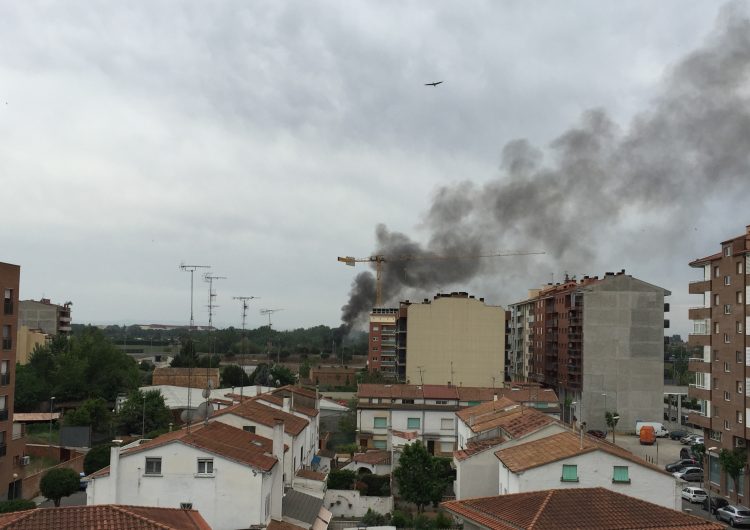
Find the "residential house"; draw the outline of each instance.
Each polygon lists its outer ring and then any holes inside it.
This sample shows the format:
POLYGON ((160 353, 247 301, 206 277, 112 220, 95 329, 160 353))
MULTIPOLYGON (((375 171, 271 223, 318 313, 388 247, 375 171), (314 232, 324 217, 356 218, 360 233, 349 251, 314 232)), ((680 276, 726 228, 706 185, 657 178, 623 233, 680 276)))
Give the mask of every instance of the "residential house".
POLYGON ((231 530, 266 525, 273 519, 282 520, 283 471, 281 463, 284 459, 283 427, 281 423, 276 424, 270 439, 218 422, 198 424, 125 448, 112 446, 109 466, 91 475, 87 490, 87 505, 118 504, 190 509, 197 509, 214 530, 231 530))
POLYGON ((500 463, 497 494, 523 493, 548 488, 552 485, 559 489, 568 488, 591 488, 600 487, 651 502, 667 508, 681 509, 680 491, 683 483, 664 470, 637 457, 616 445, 589 435, 582 435, 568 430, 539 439, 501 448, 494 453, 500 463))
POLYGON ((554 489, 507 495, 443 502, 442 507, 455 517, 465 530, 557 530, 561 529, 602 530, 642 529, 657 530, 720 530, 724 525, 602 488, 579 488, 575 489, 554 489))
POLYGON ((200 513, 193 509, 167 508, 105 504, 92 506, 72 506, 53 508, 43 508, 0 514, 0 530, 37 530, 44 529, 69 530, 212 530, 200 513))

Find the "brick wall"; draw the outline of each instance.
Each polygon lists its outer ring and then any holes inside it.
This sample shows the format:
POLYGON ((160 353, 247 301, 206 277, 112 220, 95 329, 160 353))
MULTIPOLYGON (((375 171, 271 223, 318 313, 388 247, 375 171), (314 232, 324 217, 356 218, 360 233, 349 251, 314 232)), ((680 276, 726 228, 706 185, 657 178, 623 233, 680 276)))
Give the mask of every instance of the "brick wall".
POLYGON ((72 459, 61 463, 57 465, 29 476, 23 479, 21 489, 23 498, 29 500, 34 498, 40 495, 39 485, 42 478, 49 470, 59 468, 71 468, 77 473, 83 472, 83 467, 84 455, 80 455, 72 459))
POLYGON ((213 388, 218 388, 220 381, 218 368, 213 368, 209 369, 203 368, 193 368, 192 370, 187 368, 156 368, 153 374, 152 385, 171 385, 183 387, 198 388, 206 388, 208 380, 212 380, 213 388))

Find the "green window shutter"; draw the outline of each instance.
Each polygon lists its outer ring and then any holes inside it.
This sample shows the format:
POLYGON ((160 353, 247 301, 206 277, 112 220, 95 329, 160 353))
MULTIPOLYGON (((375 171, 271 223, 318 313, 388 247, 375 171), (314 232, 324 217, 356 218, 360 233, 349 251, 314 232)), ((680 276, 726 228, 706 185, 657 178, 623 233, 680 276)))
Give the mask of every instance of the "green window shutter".
POLYGON ((420 418, 408 418, 407 421, 407 428, 412 429, 420 429, 420 418))
POLYGON ((469 401, 468 404, 468 406, 475 406, 481 404, 481 401, 469 401))
POLYGON ((374 417, 374 428, 387 428, 387 418, 380 417, 376 417, 375 419, 374 417))
POLYGON ((629 470, 628 466, 614 466, 613 482, 630 482, 629 475, 629 470))
POLYGON ((387 442, 384 440, 374 440, 373 443, 373 447, 376 449, 387 449, 387 442))
POLYGON ((573 481, 577 482, 578 480, 577 469, 577 465, 563 465, 562 481, 573 481))

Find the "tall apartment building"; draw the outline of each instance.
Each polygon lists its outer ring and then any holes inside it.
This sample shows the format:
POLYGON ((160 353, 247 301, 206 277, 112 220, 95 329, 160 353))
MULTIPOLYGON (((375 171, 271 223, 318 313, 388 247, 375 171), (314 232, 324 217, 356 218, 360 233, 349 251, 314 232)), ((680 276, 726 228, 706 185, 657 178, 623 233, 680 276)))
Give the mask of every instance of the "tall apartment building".
POLYGON ((504 381, 505 337, 505 311, 502 307, 486 305, 483 298, 478 299, 462 291, 449 294, 438 294, 431 300, 426 299, 421 303, 402 302, 399 308, 375 308, 370 316, 370 341, 368 363, 370 371, 379 371, 397 381, 424 384, 467 386, 501 387, 504 381))
POLYGON ((575 415, 579 422, 586 422, 589 428, 606 429, 605 410, 616 411, 620 414, 619 425, 624 429, 634 427, 636 420, 661 420, 663 412, 663 372, 664 328, 669 324, 663 317, 669 306, 663 300, 670 292, 627 275, 623 272, 608 273, 602 278, 587 276, 580 280, 569 280, 531 292, 527 300, 510 305, 511 321, 509 361, 512 371, 511 378, 516 381, 536 381, 555 389, 568 410, 563 411, 565 419, 575 415))
POLYGON ((19 302, 20 313, 20 325, 28 327, 29 329, 40 330, 44 333, 52 336, 61 335, 67 335, 71 333, 71 302, 67 302, 62 305, 52 304, 49 299, 43 298, 39 301, 33 300, 23 300, 19 302))
POLYGON ((21 438, 22 432, 14 432, 13 423, 16 353, 16 336, 18 325, 18 297, 20 273, 20 266, 0 262, 0 293, 3 297, 3 305, 0 314, 0 327, 2 335, 2 341, 0 345, 0 499, 15 498, 20 494, 20 481, 17 477, 21 474, 20 457, 23 452, 23 442, 21 438))
POLYGON ((750 342, 747 329, 750 324, 748 268, 750 264, 750 225, 743 235, 721 242, 721 252, 690 262, 690 266, 701 271, 700 279, 689 283, 689 293, 702 296, 702 304, 689 309, 689 316, 694 329, 689 336, 688 345, 699 348, 701 355, 689 360, 689 370, 695 373, 695 383, 690 385, 688 397, 698 399, 701 411, 689 413, 690 421, 704 429, 706 448, 716 448, 709 452, 709 463, 707 467, 707 480, 712 490, 726 495, 735 490, 742 498, 747 490, 748 475, 743 475, 737 486, 720 468, 717 454, 720 450, 746 446, 749 436, 746 426, 750 420, 750 406, 748 402, 750 374, 747 367, 750 362, 750 342))

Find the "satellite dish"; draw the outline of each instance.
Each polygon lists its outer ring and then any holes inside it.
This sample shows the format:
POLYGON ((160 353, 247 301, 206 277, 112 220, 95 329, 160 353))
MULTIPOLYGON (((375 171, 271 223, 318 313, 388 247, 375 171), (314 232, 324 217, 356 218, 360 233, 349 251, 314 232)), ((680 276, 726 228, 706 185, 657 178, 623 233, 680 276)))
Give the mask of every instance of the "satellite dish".
POLYGON ((192 419, 197 422, 207 418, 213 413, 213 406, 210 402, 206 401, 206 402, 201 403, 195 411, 195 413, 192 419))
POLYGON ((210 385, 209 384, 209 388, 205 388, 202 392, 202 395, 204 399, 208 399, 210 395, 211 391, 210 385))
POLYGON ((183 410, 180 416, 182 422, 185 423, 191 423, 193 420, 193 416, 195 412, 195 409, 187 409, 183 410))

